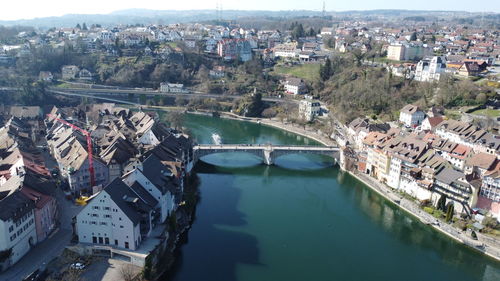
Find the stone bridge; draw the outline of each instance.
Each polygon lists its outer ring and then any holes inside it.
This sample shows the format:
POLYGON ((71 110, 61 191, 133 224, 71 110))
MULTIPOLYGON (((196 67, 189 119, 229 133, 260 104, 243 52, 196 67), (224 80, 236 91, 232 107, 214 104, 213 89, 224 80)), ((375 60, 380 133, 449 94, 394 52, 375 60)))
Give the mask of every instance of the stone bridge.
POLYGON ((204 156, 212 154, 230 152, 243 152, 255 155, 263 160, 266 165, 273 165, 275 159, 283 155, 303 153, 325 155, 331 157, 337 162, 339 162, 340 152, 339 154, 340 149, 337 147, 313 146, 300 146, 280 145, 260 144, 256 145, 246 144, 227 144, 217 145, 214 144, 210 145, 198 145, 193 148, 195 157, 195 161, 204 156))

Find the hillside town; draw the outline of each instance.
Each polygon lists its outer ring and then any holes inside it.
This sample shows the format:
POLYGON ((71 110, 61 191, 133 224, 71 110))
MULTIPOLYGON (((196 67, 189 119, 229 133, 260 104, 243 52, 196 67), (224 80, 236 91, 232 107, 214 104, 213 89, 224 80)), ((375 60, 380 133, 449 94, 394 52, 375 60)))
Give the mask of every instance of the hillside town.
POLYGON ((500 260, 500 63, 499 26, 476 26, 449 16, 439 21, 410 17, 405 20, 387 20, 383 17, 367 19, 360 17, 333 18, 324 16, 290 21, 276 28, 232 21, 212 21, 200 23, 112 25, 79 23, 75 26, 20 31, 0 45, 0 159, 0 273, 27 276, 46 266, 44 259, 56 259, 62 251, 78 256, 52 272, 55 280, 69 280, 74 268, 85 272, 82 257, 111 256, 141 268, 144 280, 156 278, 169 268, 160 262, 173 251, 181 233, 190 227, 196 204, 196 193, 189 184, 196 160, 193 148, 197 142, 178 123, 165 124, 160 112, 190 112, 219 117, 221 112, 232 118, 260 123, 267 119, 275 127, 310 137, 318 136, 328 141, 322 143, 340 150, 340 159, 334 159, 343 171, 351 173, 373 188, 371 183, 413 203, 436 220, 423 222, 430 225, 446 224, 454 231, 478 242, 472 246, 500 260), (24 262, 22 271, 13 273, 12 269, 24 262), (43 256, 35 250, 54 248, 43 256))

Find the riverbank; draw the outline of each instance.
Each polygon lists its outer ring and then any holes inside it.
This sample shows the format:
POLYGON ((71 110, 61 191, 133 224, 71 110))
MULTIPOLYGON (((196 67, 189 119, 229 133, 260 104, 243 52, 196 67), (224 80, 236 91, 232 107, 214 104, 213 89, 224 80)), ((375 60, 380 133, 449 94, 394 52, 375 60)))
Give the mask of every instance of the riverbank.
MULTIPOLYGON (((325 146, 336 146, 336 142, 333 140, 306 126, 305 128, 290 122, 281 122, 280 120, 273 118, 272 119, 260 118, 244 117, 228 112, 218 112, 220 117, 223 118, 240 121, 245 121, 268 126, 279 129, 305 137, 313 140, 325 146)), ((194 112, 187 112, 190 114, 212 116, 211 112, 196 111, 194 112)))
POLYGON ((473 240, 467 233, 457 229, 451 225, 437 219, 423 210, 414 202, 405 198, 399 194, 395 192, 389 187, 371 178, 367 175, 349 171, 346 171, 352 176, 386 199, 392 202, 404 211, 418 219, 423 223, 431 227, 459 243, 463 244, 492 258, 499 262, 500 262, 500 245, 492 243, 482 233, 477 233, 478 240, 473 240))

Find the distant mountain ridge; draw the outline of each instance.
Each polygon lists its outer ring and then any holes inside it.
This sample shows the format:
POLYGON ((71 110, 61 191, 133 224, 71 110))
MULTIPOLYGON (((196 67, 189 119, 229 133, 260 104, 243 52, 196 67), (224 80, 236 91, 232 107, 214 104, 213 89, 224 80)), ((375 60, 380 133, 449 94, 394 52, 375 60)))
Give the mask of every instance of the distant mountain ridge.
MULTIPOLYGON (((75 26, 76 24, 85 22, 87 25, 96 24, 100 24, 104 26, 134 24, 165 24, 208 21, 217 19, 217 14, 215 10, 161 10, 139 9, 128 9, 124 10, 120 10, 107 14, 69 14, 58 17, 50 17, 4 21, 0 20, 0 25, 5 25, 9 26, 16 25, 32 26, 40 28, 63 27, 75 26)), ((223 18, 226 20, 232 20, 244 17, 300 17, 321 16, 322 12, 318 11, 304 10, 273 11, 259 10, 223 10, 223 18)), ((327 15, 340 15, 345 16, 349 15, 380 16, 439 15, 458 15, 469 16, 474 13, 455 11, 424 11, 402 10, 368 10, 366 11, 355 11, 327 12, 327 15)))

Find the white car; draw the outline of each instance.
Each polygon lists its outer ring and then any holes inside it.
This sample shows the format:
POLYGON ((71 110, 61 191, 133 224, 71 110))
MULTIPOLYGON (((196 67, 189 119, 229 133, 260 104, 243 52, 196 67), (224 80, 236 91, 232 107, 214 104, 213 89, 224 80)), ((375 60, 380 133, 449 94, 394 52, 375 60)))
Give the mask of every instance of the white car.
POLYGON ((70 265, 70 268, 74 269, 81 270, 85 269, 85 265, 82 263, 74 263, 70 265))

